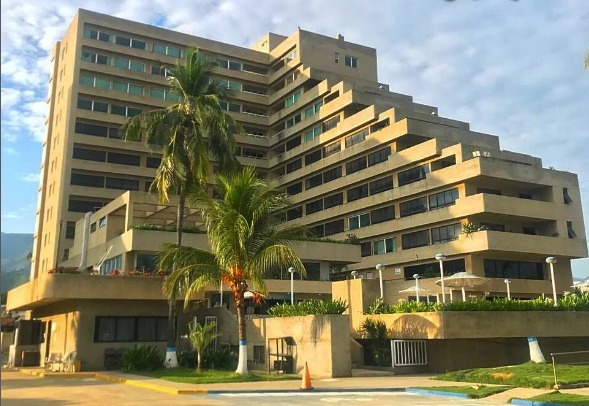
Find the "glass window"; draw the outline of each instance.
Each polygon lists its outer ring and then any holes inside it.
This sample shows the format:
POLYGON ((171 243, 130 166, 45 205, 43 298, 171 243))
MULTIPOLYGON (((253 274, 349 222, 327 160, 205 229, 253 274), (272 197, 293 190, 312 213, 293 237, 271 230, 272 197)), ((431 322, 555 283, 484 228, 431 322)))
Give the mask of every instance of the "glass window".
POLYGON ((297 183, 289 186, 286 189, 287 194, 291 195, 295 195, 302 192, 302 183, 300 182, 297 183))
POLYGON ((74 239, 75 237, 75 233, 76 223, 73 221, 67 221, 66 228, 66 233, 65 238, 68 239, 74 239))
POLYGON ((477 190, 477 194, 481 193, 497 195, 501 195, 502 194, 500 190, 493 189, 487 188, 478 187, 477 190))
POLYGON ((89 160, 99 162, 106 162, 106 152, 104 151, 78 147, 79 146, 74 145, 73 152, 73 158, 78 159, 89 160))
POLYGON ((113 84, 113 90, 126 93, 128 88, 128 85, 129 84, 116 81, 114 81, 113 84))
POLYGON ((137 341, 156 341, 157 323, 157 319, 150 317, 138 317, 137 320, 137 341))
POLYGON ((80 73, 79 82, 79 83, 85 85, 89 86, 93 86, 94 84, 94 77, 89 75, 81 74, 80 73))
POLYGON ((316 138, 321 134, 321 126, 319 126, 309 130, 305 133, 305 142, 307 142, 311 141, 316 138))
POLYGON ((448 206, 455 204, 455 201, 459 196, 457 187, 449 190, 431 195, 429 197, 429 206, 430 210, 432 210, 448 206))
POLYGON ((323 177, 321 173, 317 175, 313 176, 305 181, 305 187, 307 190, 321 185, 323 181, 323 177))
POLYGON ((358 57, 350 56, 351 55, 346 55, 345 58, 345 65, 349 67, 356 68, 358 68, 359 64, 359 62, 358 57))
POLYGON ((305 213, 308 215, 323 210, 323 199, 320 199, 306 204, 305 209, 305 213))
POLYGON ((569 195, 568 190, 568 188, 563 188, 563 200, 565 204, 571 204, 573 201, 569 195))
POLYGON ((371 242, 365 242, 361 243, 361 255, 362 257, 371 256, 372 254, 372 246, 371 242))
POLYGON ((292 208, 294 209, 287 210, 287 220, 291 220, 296 219, 302 217, 302 206, 298 206, 300 207, 292 208))
POLYGON ((324 157, 326 157, 341 151, 341 144, 338 140, 337 142, 331 144, 324 147, 324 157))
POLYGON ((82 52, 81 57, 81 58, 83 61, 95 63, 96 61, 96 54, 94 53, 86 52, 82 52))
POLYGON ((102 78, 96 77, 95 80, 95 87, 103 89, 110 89, 110 80, 102 78))
POLYGON ((165 90, 156 88, 151 88, 150 91, 150 96, 155 98, 164 99, 165 99, 165 90))
POLYGON ((127 165, 134 166, 140 166, 140 155, 123 154, 125 153, 108 152, 108 162, 110 163, 127 165))
POLYGON ((166 53, 166 46, 161 44, 154 44, 153 47, 153 52, 165 55, 166 53))
POLYGON ((143 86, 131 84, 129 84, 129 93, 133 95, 137 95, 142 96, 143 94, 143 86))
POLYGON ((342 169, 341 165, 331 169, 323 173, 323 183, 327 183, 334 180, 339 178, 342 177, 342 169))
POLYGON ((461 223, 451 224, 452 225, 443 226, 431 229, 432 239, 432 243, 435 244, 443 243, 451 241, 458 239, 461 231, 461 223))
POLYGON ((96 63, 98 64, 109 65, 110 67, 111 63, 111 57, 105 55, 101 55, 100 54, 96 55, 96 63))
POLYGON ((427 211, 427 198, 425 197, 415 199, 400 203, 399 207, 400 209, 400 217, 410 216, 411 215, 427 211))
POLYGON ((364 213, 362 214, 353 216, 348 218, 349 228, 351 230, 357 229, 363 227, 369 226, 370 224, 370 214, 368 213, 364 213))
POLYGON ((424 230, 402 235, 402 248, 405 249, 415 248, 417 247, 426 246, 430 244, 430 235, 429 230, 424 230))
POLYGON ((348 175, 359 171, 368 167, 367 166, 366 156, 362 157, 354 160, 350 162, 346 163, 346 174, 348 175))
POLYGON ((386 238, 387 239, 378 240, 373 242, 373 255, 379 255, 392 252, 396 252, 397 250, 396 237, 386 238))
POLYGON ((377 209, 370 212, 371 220, 371 224, 375 224, 391 220, 395 218, 395 207, 396 206, 392 205, 377 209))
POLYGON ((424 165, 418 167, 406 170, 398 173, 398 182, 399 186, 403 186, 426 178, 426 174, 428 173, 428 165, 424 165))
POLYGON ((144 41, 139 40, 135 39, 132 39, 131 47, 137 49, 145 50, 146 48, 146 42, 144 41))
POLYGON ((325 223, 325 236, 343 232, 344 230, 344 221, 343 219, 339 219, 331 222, 325 223))
POLYGON ((144 63, 130 60, 129 70, 130 68, 130 70, 143 73, 145 69, 145 67, 144 63))
POLYGON ((368 166, 372 166, 385 161, 387 160, 389 155, 391 155, 391 147, 389 146, 385 148, 384 148, 372 153, 368 154, 368 166))
POLYGON ((393 189, 393 179, 392 175, 387 177, 383 178, 369 183, 370 196, 371 195, 372 195, 383 192, 384 191, 393 189))
POLYGON ((544 278, 543 264, 534 262, 510 261, 506 260, 484 259, 484 263, 485 277, 494 278, 526 279, 539 280, 543 280, 544 278))
POLYGON ((127 112, 126 106, 117 105, 113 104, 112 106, 111 104, 111 114, 119 115, 122 116, 126 116, 127 112))
POLYGON ((115 39, 115 43, 118 45, 122 45, 125 46, 130 47, 131 43, 131 39, 130 38, 117 35, 115 39))
POLYGON ((102 188, 104 187, 104 177, 102 176, 93 175, 76 173, 71 173, 70 184, 76 186, 84 186, 102 188))
POLYGON ((309 165, 322 159, 322 151, 323 150, 319 149, 315 151, 306 155, 305 158, 305 165, 309 165))
POLYGON ((347 202, 349 202, 363 198, 368 196, 368 185, 364 184, 351 189, 347 190, 347 202))
POLYGON ((366 129, 356 133, 345 138, 345 144, 346 148, 348 148, 352 146, 361 142, 365 141, 366 137, 368 134, 368 129, 366 129))
POLYGON ((125 69, 129 69, 129 60, 124 58, 116 57, 114 61, 114 66, 120 68, 125 69))
POLYGON ((108 103, 94 101, 93 104, 93 111, 108 113, 108 103))
POLYGON ((76 122, 75 127, 75 133, 90 135, 103 137, 107 137, 108 131, 108 126, 97 125, 79 122, 76 122))
POLYGON ((336 194, 329 196, 324 199, 324 208, 326 209, 339 205, 343 204, 343 193, 341 192, 336 194))
POLYGON ((106 188, 118 190, 128 190, 139 191, 139 181, 130 179, 115 178, 107 177, 106 180, 106 188))
POLYGON ((91 100, 78 99, 77 107, 81 109, 90 110, 92 110, 92 106, 93 104, 91 100))
POLYGON ((160 166, 161 162, 161 158, 155 157, 147 157, 146 160, 146 167, 151 168, 157 168, 160 166))

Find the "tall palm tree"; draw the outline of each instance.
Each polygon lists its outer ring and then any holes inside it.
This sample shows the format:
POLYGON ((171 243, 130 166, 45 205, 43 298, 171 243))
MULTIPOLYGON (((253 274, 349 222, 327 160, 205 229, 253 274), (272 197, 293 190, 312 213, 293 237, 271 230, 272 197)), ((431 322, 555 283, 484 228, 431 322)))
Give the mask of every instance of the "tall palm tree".
POLYGON ((210 252, 194 248, 168 244, 160 255, 160 262, 164 267, 174 264, 175 269, 164 281, 164 292, 170 297, 178 291, 185 293, 185 307, 194 296, 208 287, 215 286, 221 281, 229 285, 234 297, 238 322, 239 352, 239 362, 235 373, 247 374, 247 350, 244 293, 248 290, 248 283, 252 284, 253 290, 262 294, 266 292, 263 276, 269 270, 276 267, 287 268, 291 266, 304 271, 304 266, 291 246, 292 242, 307 235, 307 228, 297 225, 278 228, 278 213, 285 210, 288 206, 286 194, 269 188, 265 182, 257 178, 253 169, 249 167, 238 173, 227 176, 220 174, 216 177, 220 199, 214 200, 198 190, 187 197, 201 213, 207 230, 210 252))
MULTIPOLYGON (((162 158, 150 190, 157 192, 162 203, 168 202, 170 193, 179 195, 176 224, 176 245, 182 245, 186 190, 196 188, 206 188, 206 182, 211 170, 210 156, 219 162, 219 167, 225 170, 233 170, 239 166, 234 154, 235 145, 234 134, 241 130, 234 120, 221 109, 220 102, 228 97, 230 93, 217 82, 210 80, 210 76, 216 64, 200 55, 197 49, 188 49, 184 61, 169 69, 168 81, 171 93, 175 95, 178 101, 168 107, 144 112, 130 119, 123 128, 124 139, 136 141, 143 140, 148 146, 161 148, 162 158)), ((175 347, 175 300, 170 296, 168 319, 168 344, 166 354, 166 365, 172 367, 177 365, 175 347)))

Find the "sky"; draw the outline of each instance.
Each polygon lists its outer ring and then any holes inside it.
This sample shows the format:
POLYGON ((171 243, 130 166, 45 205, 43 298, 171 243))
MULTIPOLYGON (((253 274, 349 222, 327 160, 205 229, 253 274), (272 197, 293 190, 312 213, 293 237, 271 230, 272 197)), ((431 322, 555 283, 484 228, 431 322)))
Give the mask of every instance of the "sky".
MULTIPOLYGON (((589 70, 584 70, 584 57, 589 48, 589 0, 453 0, 398 0, 376 1, 330 0, 299 1, 245 0, 220 1, 210 0, 186 0, 170 5, 169 0, 105 0, 94 2, 67 0, 1 0, 1 232, 33 233, 45 119, 50 52, 56 41, 61 38, 79 7, 242 46, 249 47, 266 32, 289 35, 299 28, 330 36, 344 35, 346 40, 378 49, 378 82, 389 84, 392 91, 411 95, 416 102, 437 106, 441 116, 469 122, 472 130, 500 136, 501 148, 541 157, 545 167, 578 173, 585 216, 585 227, 589 231, 589 173, 587 166, 589 139, 589 70)), ((589 259, 573 260, 575 277, 589 277, 589 259)))

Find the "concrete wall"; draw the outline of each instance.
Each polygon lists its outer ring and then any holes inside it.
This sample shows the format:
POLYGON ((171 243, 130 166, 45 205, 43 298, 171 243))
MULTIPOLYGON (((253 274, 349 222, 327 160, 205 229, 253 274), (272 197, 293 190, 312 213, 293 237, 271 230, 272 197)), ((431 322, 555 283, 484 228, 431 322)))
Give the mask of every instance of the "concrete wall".
POLYGON ((331 315, 327 316, 312 316, 281 318, 261 317, 248 320, 248 350, 253 350, 253 345, 264 345, 268 349, 268 339, 282 337, 293 337, 295 344, 293 354, 295 362, 295 372, 300 372, 307 361, 311 376, 326 377, 342 377, 351 376, 351 358, 348 317, 341 315, 331 315))

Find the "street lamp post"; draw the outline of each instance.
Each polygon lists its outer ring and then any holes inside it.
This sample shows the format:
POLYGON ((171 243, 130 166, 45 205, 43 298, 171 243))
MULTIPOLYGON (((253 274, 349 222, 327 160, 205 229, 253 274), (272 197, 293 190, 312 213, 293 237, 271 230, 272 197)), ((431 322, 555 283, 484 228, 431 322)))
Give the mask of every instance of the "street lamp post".
POLYGON ((354 270, 355 271, 351 271, 351 275, 353 276, 353 279, 357 279, 358 273, 358 271, 354 270))
POLYGON ((507 299, 510 300, 511 300, 510 285, 511 281, 508 279, 504 279, 504 283, 506 284, 507 295, 507 299))
POLYGON ((419 290, 419 284, 418 279, 419 281, 420 275, 418 274, 414 274, 413 277, 415 279, 415 283, 416 301, 418 302, 420 301, 419 290))
POLYGON ((289 267, 288 272, 290 273, 291 277, 290 291, 291 301, 291 305, 294 305, 294 274, 296 271, 294 267, 289 267))
POLYGON ((551 275, 551 279, 553 295, 554 307, 557 307, 558 305, 557 299, 555 282, 554 271, 554 265, 557 261, 557 257, 548 257, 547 256, 546 261, 550 266, 551 275))
POLYGON ((379 263, 379 264, 376 265, 376 269, 379 273, 380 292, 380 298, 383 299, 384 297, 383 280, 382 276, 382 272, 385 268, 385 266, 384 265, 379 263))
POLYGON ((446 257, 443 253, 439 253, 435 255, 435 259, 439 261, 440 271, 441 280, 442 300, 444 304, 446 302, 445 297, 444 273, 443 266, 443 261, 446 257))

